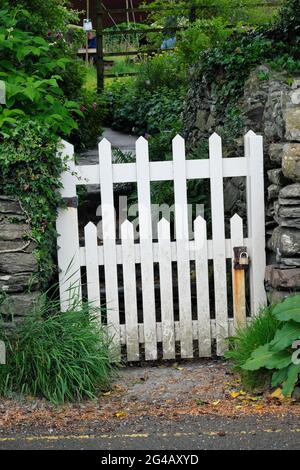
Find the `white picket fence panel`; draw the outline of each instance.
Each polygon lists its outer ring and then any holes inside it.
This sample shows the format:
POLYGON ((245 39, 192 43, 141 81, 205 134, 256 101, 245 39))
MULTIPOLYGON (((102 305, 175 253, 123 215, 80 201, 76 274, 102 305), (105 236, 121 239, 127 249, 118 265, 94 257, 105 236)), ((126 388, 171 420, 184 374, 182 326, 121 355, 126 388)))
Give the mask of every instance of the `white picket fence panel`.
POLYGON ((107 322, 114 334, 114 344, 120 357, 121 346, 126 345, 127 361, 137 361, 141 359, 140 346, 143 345, 146 360, 156 360, 160 342, 164 359, 174 359, 179 352, 176 344, 180 345, 180 357, 189 358, 194 356, 194 341, 198 342, 198 356, 209 357, 212 353, 212 340, 216 340, 217 355, 223 355, 227 347, 227 339, 234 331, 235 326, 246 323, 245 277, 244 272, 238 272, 232 269, 234 319, 228 317, 228 304, 226 260, 233 260, 233 247, 246 245, 251 260, 250 269, 250 314, 254 316, 266 301, 264 285, 265 259, 264 185, 263 170, 263 138, 250 131, 245 135, 245 157, 222 158, 222 141, 216 133, 209 138, 209 158, 205 160, 185 160, 185 141, 178 135, 173 140, 173 161, 149 162, 148 142, 143 137, 138 140, 136 146, 136 163, 117 164, 112 161, 111 144, 104 138, 99 145, 99 165, 74 165, 74 147, 63 141, 63 156, 69 168, 62 176, 63 187, 61 193, 67 204, 66 208, 59 208, 57 221, 58 241, 58 258, 60 285, 61 307, 63 311, 67 310, 73 297, 82 298, 81 268, 86 266, 88 299, 96 308, 101 306, 99 266, 104 266, 107 322), (96 226, 90 222, 85 228, 85 247, 79 247, 78 215, 76 205, 76 186, 100 184, 102 216, 103 244, 98 243, 96 226), (171 241, 170 224, 165 218, 158 221, 158 241, 153 241, 151 208, 150 181, 174 181, 176 241, 171 241), (120 244, 116 239, 113 183, 137 183, 139 218, 139 241, 135 244, 133 224, 127 220, 122 224, 120 244), (199 215, 194 222, 194 239, 190 241, 188 225, 187 184, 188 179, 210 179, 211 197, 212 239, 208 241, 206 221, 199 215), (248 237, 243 236, 243 220, 236 214, 230 221, 230 239, 225 238, 223 178, 246 176, 248 237), (190 261, 195 261, 197 305, 197 321, 192 318, 191 278, 190 261), (135 268, 138 263, 141 267, 143 323, 138 321, 137 281, 135 268), (177 263, 177 276, 179 321, 174 320, 172 263, 177 263), (154 262, 159 264, 160 292, 160 319, 158 323, 155 300, 154 262), (213 260, 214 282, 214 306, 215 318, 211 318, 209 287, 209 260, 213 260), (119 297, 119 287, 124 287, 125 324, 120 324, 119 297), (123 286, 118 285, 118 264, 123 267, 123 286))

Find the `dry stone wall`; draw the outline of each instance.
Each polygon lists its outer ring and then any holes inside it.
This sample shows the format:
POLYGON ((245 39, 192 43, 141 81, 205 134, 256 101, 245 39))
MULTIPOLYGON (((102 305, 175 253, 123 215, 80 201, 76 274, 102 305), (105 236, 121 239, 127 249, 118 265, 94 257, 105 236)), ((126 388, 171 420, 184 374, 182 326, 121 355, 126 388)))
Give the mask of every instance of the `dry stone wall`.
MULTIPOLYGON (((300 77, 272 71, 268 66, 263 65, 253 70, 245 84, 244 93, 238 105, 244 128, 240 133, 246 132, 251 129, 264 136, 266 205, 266 223, 268 258, 268 266, 266 274, 266 284, 271 300, 277 300, 293 292, 300 292, 300 77)), ((185 136, 191 148, 196 148, 201 139, 206 139, 214 131, 226 136, 226 123, 223 116, 216 111, 217 98, 212 87, 204 78, 202 81, 194 82, 191 87, 184 116, 185 128, 185 136)), ((246 211, 245 190, 243 182, 237 178, 227 182, 225 190, 225 210, 230 217, 235 210, 243 217, 246 211)), ((231 145, 227 143, 225 151, 227 156, 241 156, 244 152, 242 139, 237 137, 231 145)))
POLYGON ((8 326, 13 325, 21 320, 33 304, 39 294, 38 265, 34 252, 35 246, 34 242, 30 238, 30 225, 26 214, 19 202, 15 199, 0 195, 0 312, 2 318, 8 326))

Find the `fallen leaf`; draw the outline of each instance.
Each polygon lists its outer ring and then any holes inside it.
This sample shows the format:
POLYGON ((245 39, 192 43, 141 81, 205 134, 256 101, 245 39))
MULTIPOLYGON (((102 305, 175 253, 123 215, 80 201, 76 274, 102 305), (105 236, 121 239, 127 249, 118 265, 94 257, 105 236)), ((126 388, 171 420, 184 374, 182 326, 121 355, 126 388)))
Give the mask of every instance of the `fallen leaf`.
POLYGON ((256 408, 254 409, 259 410, 263 409, 263 405, 261 404, 253 404, 253 408, 256 408))
POLYGON ((120 412, 116 412, 115 415, 118 419, 119 418, 126 417, 127 415, 127 413, 123 411, 118 411, 120 412))
POLYGON ((280 387, 276 389, 271 395, 272 398, 275 398, 280 400, 284 400, 284 397, 282 393, 282 389, 280 387))
POLYGON ((247 396, 247 399, 254 402, 255 401, 257 401, 261 399, 261 397, 249 396, 247 396))

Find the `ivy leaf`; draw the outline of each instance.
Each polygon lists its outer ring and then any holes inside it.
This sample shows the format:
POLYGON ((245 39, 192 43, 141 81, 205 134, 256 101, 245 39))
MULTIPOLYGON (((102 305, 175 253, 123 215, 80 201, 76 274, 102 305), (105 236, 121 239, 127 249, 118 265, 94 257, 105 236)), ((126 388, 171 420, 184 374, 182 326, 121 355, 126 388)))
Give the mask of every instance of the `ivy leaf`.
POLYGON ((270 343, 270 351, 281 351, 292 345, 295 340, 300 339, 300 324, 292 321, 293 322, 286 323, 281 329, 277 331, 274 338, 270 343))
POLYGON ((296 295, 296 296, 289 297, 286 299, 281 303, 277 305, 273 308, 273 312, 277 319, 281 321, 286 321, 293 320, 300 323, 300 295, 296 295))
POLYGON ((293 364, 288 368, 288 373, 287 380, 283 383, 283 387, 282 392, 284 396, 289 397, 291 396, 296 385, 299 379, 300 369, 300 364, 297 365, 293 364))
POLYGON ((269 343, 259 347, 253 352, 251 356, 242 367, 243 369, 252 371, 257 370, 263 367, 270 369, 282 369, 290 365, 292 357, 289 351, 283 351, 277 352, 271 351, 269 343))

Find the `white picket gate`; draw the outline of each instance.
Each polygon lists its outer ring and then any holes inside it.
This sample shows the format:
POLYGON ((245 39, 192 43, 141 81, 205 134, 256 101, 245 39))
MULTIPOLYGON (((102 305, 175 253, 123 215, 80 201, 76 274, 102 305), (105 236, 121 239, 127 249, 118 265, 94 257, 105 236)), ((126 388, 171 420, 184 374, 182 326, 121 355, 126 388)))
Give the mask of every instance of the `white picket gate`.
POLYGON ((246 245, 251 259, 249 276, 251 305, 250 312, 253 316, 266 300, 264 285, 265 257, 264 181, 263 174, 263 139, 250 131, 245 137, 245 157, 223 158, 221 138, 214 133, 209 140, 209 159, 199 160, 185 160, 185 141, 178 135, 173 141, 173 161, 149 162, 148 143, 143 137, 138 140, 136 146, 136 163, 113 164, 110 144, 105 138, 99 145, 99 165, 75 165, 73 158, 73 146, 63 141, 63 158, 67 160, 69 169, 62 176, 62 196, 67 202, 67 208, 60 208, 57 219, 58 243, 58 262, 60 270, 60 291, 62 311, 67 310, 70 300, 70 293, 76 291, 80 298, 82 294, 81 277, 81 268, 86 267, 88 299, 97 307, 101 306, 99 266, 104 266, 105 288, 107 311, 107 322, 114 331, 114 343, 120 353, 122 344, 126 346, 126 355, 128 362, 141 360, 140 346, 143 345, 146 360, 156 360, 158 356, 158 343, 162 344, 163 359, 174 359, 180 345, 181 358, 193 358, 195 341, 198 345, 197 355, 208 358, 212 353, 212 340, 216 338, 217 354, 222 355, 226 348, 226 339, 234 330, 235 323, 246 321, 245 279, 244 271, 236 272, 232 269, 234 319, 229 318, 228 311, 226 260, 233 259, 233 247, 246 245), (101 196, 103 243, 99 245, 96 226, 90 222, 85 228, 85 247, 79 246, 78 216, 76 204, 71 204, 76 198, 76 185, 99 184, 101 196), (169 221, 162 219, 158 224, 158 241, 154 243, 152 233, 150 181, 174 181, 176 241, 171 241, 169 221), (187 198, 187 179, 210 179, 211 197, 212 239, 207 241, 206 221, 199 215, 194 222, 194 240, 189 240, 187 198), (244 239, 242 219, 236 214, 231 220, 231 239, 225 239, 223 178, 246 176, 248 237, 244 239), (139 242, 135 243, 132 223, 127 220, 122 224, 120 244, 116 239, 113 183, 137 183, 139 218, 139 242), (174 321, 172 262, 177 262, 179 321, 174 321), (197 320, 192 318, 191 282, 190 261, 195 261, 195 269, 197 300, 197 320), (142 291, 142 322, 138 322, 138 311, 135 267, 139 263, 141 267, 142 291), (155 297, 154 262, 159 264, 160 300, 160 321, 157 321, 155 297), (211 318, 208 266, 208 260, 213 260, 214 282, 214 318, 211 318), (121 324, 118 298, 119 286, 124 288, 125 323, 121 324), (118 285, 117 265, 123 266, 123 286, 118 285))

